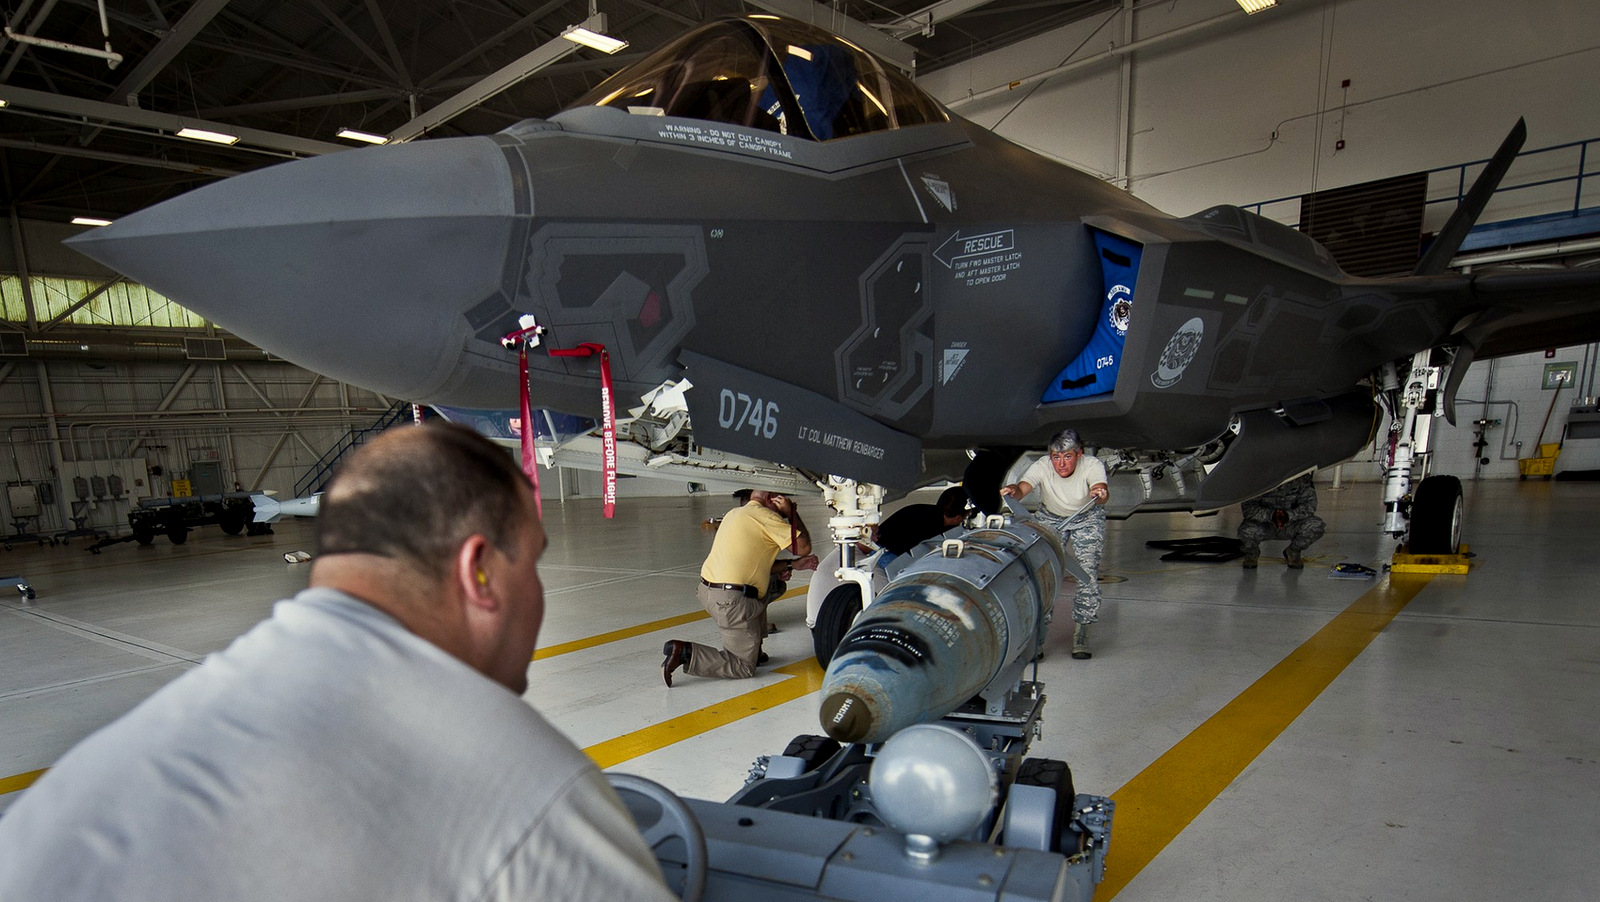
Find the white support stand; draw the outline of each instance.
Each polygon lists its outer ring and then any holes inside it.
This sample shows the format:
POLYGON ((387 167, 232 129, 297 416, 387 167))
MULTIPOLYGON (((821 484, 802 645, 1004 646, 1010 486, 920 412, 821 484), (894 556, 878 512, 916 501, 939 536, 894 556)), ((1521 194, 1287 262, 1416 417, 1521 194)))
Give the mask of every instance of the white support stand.
POLYGON ((1426 477, 1431 454, 1431 416, 1420 413, 1430 400, 1435 400, 1439 387, 1444 381, 1445 367, 1431 366, 1431 351, 1425 350, 1414 355, 1405 383, 1402 388, 1392 365, 1385 372, 1385 390, 1399 389, 1398 435, 1385 475, 1384 510, 1384 531, 1396 537, 1404 536, 1408 530, 1407 508, 1414 486, 1426 477))

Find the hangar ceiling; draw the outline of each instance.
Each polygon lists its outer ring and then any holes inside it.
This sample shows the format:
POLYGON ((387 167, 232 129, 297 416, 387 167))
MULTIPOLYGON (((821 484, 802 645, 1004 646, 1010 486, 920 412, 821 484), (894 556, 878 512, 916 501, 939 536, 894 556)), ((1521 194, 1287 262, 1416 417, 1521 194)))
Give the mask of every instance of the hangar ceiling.
POLYGON ((899 49, 924 74, 1085 17, 1115 15, 1121 0, 864 0, 821 4, 803 0, 305 0, 4 0, 7 34, 0 41, 0 191, 10 214, 22 218, 61 222, 85 214, 114 218, 214 180, 301 155, 359 146, 334 136, 343 127, 384 135, 425 126, 429 136, 493 133, 525 118, 550 116, 616 71, 687 30, 720 16, 779 11, 809 19, 871 46, 899 49), (489 93, 485 79, 537 53, 569 49, 559 34, 597 11, 606 16, 606 31, 630 44, 615 56, 580 47, 498 93, 489 93), (175 137, 179 124, 222 124, 247 137, 229 148, 175 137), (455 117, 435 122, 447 102, 466 106, 455 117), (122 57, 113 69, 107 52, 122 57))

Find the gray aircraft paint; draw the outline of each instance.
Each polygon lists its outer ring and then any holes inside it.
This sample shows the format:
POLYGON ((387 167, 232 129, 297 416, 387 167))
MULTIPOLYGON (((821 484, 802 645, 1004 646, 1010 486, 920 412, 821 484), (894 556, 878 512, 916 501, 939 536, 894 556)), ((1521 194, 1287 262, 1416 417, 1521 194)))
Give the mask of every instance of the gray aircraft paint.
MULTIPOLYGON (((1193 498, 1199 510, 1237 502, 1344 449, 1362 447, 1376 422, 1369 374, 1424 349, 1461 344, 1478 359, 1600 338, 1600 272, 1445 272, 1436 252, 1410 277, 1359 279, 1344 274, 1322 246, 1294 230, 1230 206, 1176 219, 1097 179, 1037 155, 961 118, 820 141, 727 123, 582 106, 487 137, 434 139, 297 161, 226 180, 72 239, 74 246, 261 347, 317 372, 417 402, 484 408, 516 404, 516 358, 497 341, 523 313, 548 326, 545 348, 601 342, 611 350, 619 405, 683 374, 689 352, 707 360, 735 395, 750 373, 808 417, 808 427, 885 449, 883 459, 858 453, 826 457, 835 474, 892 484, 942 477, 964 449, 1037 447, 1067 424, 1093 446, 1171 452, 1223 441, 1228 449, 1193 498), (1117 380, 1109 393, 1044 405, 1042 393, 1087 344, 1106 296, 1090 226, 1142 247, 1117 380), (1198 318, 1198 341, 1162 362, 1176 335, 1198 318)), ((529 355, 534 405, 594 416, 599 398, 596 362, 544 355, 529 355)), ((697 441, 749 444, 748 433, 703 422, 719 399, 698 397, 690 391, 697 441)), ((772 448, 777 462, 815 467, 815 448, 796 439, 772 448)), ((763 22, 743 20, 705 26, 762 33, 763 22)), ((622 85, 650 60, 615 76, 622 85)))

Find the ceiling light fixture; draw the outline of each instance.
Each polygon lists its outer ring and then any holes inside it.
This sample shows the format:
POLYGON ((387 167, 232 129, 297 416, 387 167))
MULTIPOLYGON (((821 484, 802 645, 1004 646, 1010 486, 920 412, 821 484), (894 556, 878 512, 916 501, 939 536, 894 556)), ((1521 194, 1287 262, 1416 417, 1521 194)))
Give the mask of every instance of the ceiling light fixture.
POLYGON ((561 37, 578 44, 609 54, 614 54, 628 46, 628 42, 593 31, 580 25, 571 25, 561 33, 561 37))
POLYGON ((1237 1, 1246 14, 1253 14, 1276 6, 1277 0, 1237 0, 1237 1))
POLYGON ((108 226, 112 224, 112 220, 94 217, 82 216, 78 216, 71 219, 71 224, 87 226, 108 226))
POLYGON ((236 144, 240 140, 238 136, 195 128, 183 127, 176 134, 180 137, 220 144, 231 145, 236 144))
POLYGON ((382 145, 389 142, 389 138, 386 136, 363 132, 358 130, 347 128, 341 128, 335 135, 340 138, 365 142, 371 144, 382 145))

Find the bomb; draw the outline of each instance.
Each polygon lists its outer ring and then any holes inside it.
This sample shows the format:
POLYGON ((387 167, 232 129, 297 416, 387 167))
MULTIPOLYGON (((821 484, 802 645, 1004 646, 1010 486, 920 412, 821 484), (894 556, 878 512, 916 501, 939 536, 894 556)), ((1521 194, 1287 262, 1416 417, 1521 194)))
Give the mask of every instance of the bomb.
POLYGON ((1041 648, 1068 555, 1054 530, 1026 519, 1007 526, 970 529, 906 566, 852 625, 831 659, 824 682, 819 718, 826 734, 842 742, 879 742, 906 726, 936 720, 981 695, 994 710, 1041 648))

